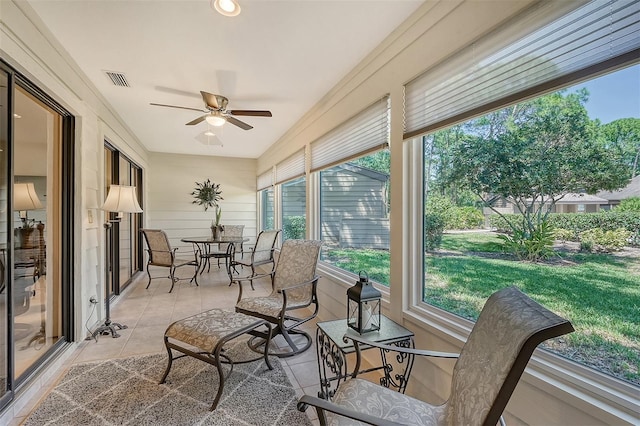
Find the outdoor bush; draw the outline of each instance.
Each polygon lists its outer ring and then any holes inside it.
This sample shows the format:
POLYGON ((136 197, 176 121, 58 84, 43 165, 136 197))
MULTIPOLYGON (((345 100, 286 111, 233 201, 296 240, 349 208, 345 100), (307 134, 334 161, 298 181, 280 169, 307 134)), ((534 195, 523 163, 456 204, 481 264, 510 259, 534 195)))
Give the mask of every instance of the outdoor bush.
POLYGON ((616 212, 636 212, 640 213, 640 197, 631 197, 620 201, 622 202, 613 210, 616 212))
POLYGON ((553 237, 557 240, 559 240, 564 243, 564 242, 569 241, 574 241, 578 239, 574 231, 568 229, 560 228, 555 228, 553 231, 553 237))
MULTIPOLYGON (((577 235, 584 231, 595 228, 599 228, 605 231, 613 231, 622 228, 630 232, 628 243, 632 245, 640 245, 640 212, 628 211, 620 211, 614 210, 595 213, 553 213, 549 215, 547 219, 554 228, 559 228, 571 230, 577 235)), ((491 215, 489 224, 499 232, 510 233, 512 232, 505 219, 497 215, 491 215)), ((505 216, 516 223, 520 222, 522 216, 518 214, 510 214, 505 216)))
POLYGON ((454 206, 448 211, 448 215, 446 218, 445 229, 476 229, 482 227, 484 221, 484 217, 481 211, 475 207, 467 206, 462 207, 454 206))
POLYGON ((306 225, 306 220, 304 216, 289 216, 283 218, 283 239, 302 239, 305 237, 306 225))
POLYGON ((594 228, 580 233, 580 246, 582 251, 591 251, 595 250, 605 252, 617 251, 623 248, 627 243, 630 236, 630 232, 622 228, 614 230, 609 230, 605 231, 600 228, 594 228))
POLYGON ((510 234, 504 234, 497 236, 504 242, 503 249, 507 252, 513 253, 521 260, 526 260, 534 262, 548 258, 553 254, 553 245, 554 239, 553 232, 553 228, 548 221, 543 221, 538 224, 530 236, 524 229, 518 229, 510 234))
POLYGON ((427 212, 425 215, 424 227, 425 243, 425 250, 431 251, 437 249, 441 245, 443 232, 445 224, 445 216, 439 212, 427 212))
POLYGON ((447 197, 436 195, 430 195, 427 200, 426 207, 427 212, 438 213, 443 217, 444 223, 444 229, 450 230, 465 229, 476 229, 482 227, 484 216, 480 210, 471 206, 457 206, 447 197))

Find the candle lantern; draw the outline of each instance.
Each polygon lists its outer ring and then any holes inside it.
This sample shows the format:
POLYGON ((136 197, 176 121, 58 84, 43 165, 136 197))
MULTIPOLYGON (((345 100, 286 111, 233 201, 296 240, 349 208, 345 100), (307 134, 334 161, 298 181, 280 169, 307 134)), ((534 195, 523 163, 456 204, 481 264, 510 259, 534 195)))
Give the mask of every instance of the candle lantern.
POLYGON ((372 331, 380 330, 381 293, 369 282, 367 273, 362 270, 359 274, 359 278, 355 285, 348 289, 347 294, 347 323, 349 327, 361 334, 372 331))

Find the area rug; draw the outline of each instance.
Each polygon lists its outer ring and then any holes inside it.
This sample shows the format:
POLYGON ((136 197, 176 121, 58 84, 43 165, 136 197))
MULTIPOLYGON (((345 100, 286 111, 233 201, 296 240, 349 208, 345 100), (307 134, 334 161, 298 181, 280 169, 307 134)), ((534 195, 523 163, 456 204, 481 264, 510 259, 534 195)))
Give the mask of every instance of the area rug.
MULTIPOLYGON (((216 411, 208 411, 218 389, 218 376, 215 367, 190 357, 175 360, 165 384, 158 385, 167 363, 167 353, 78 364, 72 366, 55 387, 24 422, 26 426, 49 425, 245 425, 312 425, 307 416, 296 409, 297 397, 279 360, 271 357, 273 370, 269 370, 262 359, 244 364, 236 364, 226 380, 222 397, 216 411)), ((256 357, 244 344, 236 344, 226 353, 236 360, 247 356, 256 357)), ((225 365, 225 376, 230 368, 225 365)))

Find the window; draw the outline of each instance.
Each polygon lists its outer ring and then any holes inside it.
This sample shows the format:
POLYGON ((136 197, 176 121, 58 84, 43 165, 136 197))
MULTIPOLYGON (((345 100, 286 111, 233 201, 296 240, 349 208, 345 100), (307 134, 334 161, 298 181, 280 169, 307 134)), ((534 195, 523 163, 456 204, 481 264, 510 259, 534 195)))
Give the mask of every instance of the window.
POLYGON ((343 163, 320 172, 320 213, 321 239, 324 243, 321 260, 355 274, 363 270, 367 272, 370 279, 386 286, 389 286, 389 268, 390 264, 389 247, 389 181, 390 159, 389 150, 386 149, 361 158, 343 163))
POLYGON ((289 239, 302 239, 306 238, 306 179, 303 177, 281 184, 281 203, 282 225, 282 235, 283 241, 289 239))
POLYGON ((313 142, 310 147, 311 157, 311 171, 320 173, 320 238, 324 242, 320 260, 355 274, 365 270, 370 279, 388 286, 389 280, 389 205, 388 190, 390 168, 389 141, 389 97, 384 97, 313 142))
POLYGON ((261 220, 260 223, 262 230, 268 230, 275 229, 275 218, 274 191, 273 187, 260 191, 261 220))
MULTIPOLYGON (((113 257, 114 261, 112 267, 113 271, 119 271, 111 277, 111 293, 119 294, 130 283, 133 276, 142 269, 142 253, 140 229, 142 228, 142 214, 137 212, 132 214, 123 214, 119 221, 113 222, 113 239, 110 245, 118 255, 113 257)), ((136 187, 137 195, 140 205, 144 206, 142 198, 142 169, 109 143, 105 141, 105 194, 108 193, 108 187, 112 182, 116 184, 136 187)))
POLYGON ((488 296, 499 289, 514 284, 555 312, 571 320, 577 332, 545 344, 545 348, 624 380, 640 385, 639 363, 640 329, 637 313, 640 296, 639 209, 632 213, 615 208, 607 213, 600 205, 627 203, 640 189, 640 178, 635 160, 640 150, 637 137, 640 133, 640 98, 626 105, 618 100, 627 91, 639 93, 640 64, 564 90, 535 98, 424 136, 425 234, 425 280, 423 298, 425 302, 470 319, 475 319, 488 296))
POLYGON ((544 6, 533 9, 405 86, 405 139, 423 135, 424 175, 424 282, 421 290, 423 302, 470 319, 475 319, 489 294, 503 287, 514 284, 546 306, 572 321, 577 332, 546 344, 545 348, 639 386, 640 328, 636 309, 640 301, 640 286, 637 220, 626 216, 620 194, 630 197, 639 187, 637 168, 640 99, 628 93, 639 93, 640 4, 631 1, 599 2, 589 2, 559 18, 550 15, 544 6), (540 21, 541 27, 523 35, 514 34, 540 21))

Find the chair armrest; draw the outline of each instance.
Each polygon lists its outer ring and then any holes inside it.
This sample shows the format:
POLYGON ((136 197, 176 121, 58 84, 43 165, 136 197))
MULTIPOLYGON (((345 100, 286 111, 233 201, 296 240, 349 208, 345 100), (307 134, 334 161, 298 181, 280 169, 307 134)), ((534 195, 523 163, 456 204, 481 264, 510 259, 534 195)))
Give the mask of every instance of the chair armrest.
POLYGON ((442 358, 458 358, 460 354, 456 353, 439 352, 437 351, 422 350, 408 347, 402 347, 369 341, 357 336, 348 335, 344 334, 343 339, 345 343, 349 340, 353 340, 357 351, 359 351, 359 344, 365 345, 369 347, 375 347, 384 350, 414 355, 415 356, 424 356, 442 358))
POLYGON ((311 280, 300 283, 293 286, 290 286, 286 288, 281 289, 282 293, 286 293, 288 291, 300 288, 306 286, 310 285, 319 280, 320 276, 314 276, 311 280))
POLYGON ((318 414, 321 424, 327 424, 324 415, 324 411, 328 411, 336 414, 373 425, 386 426, 401 426, 402 424, 374 417, 368 414, 359 412, 345 408, 326 400, 308 395, 303 395, 299 400, 297 405, 298 411, 305 411, 308 405, 314 406, 318 414))

